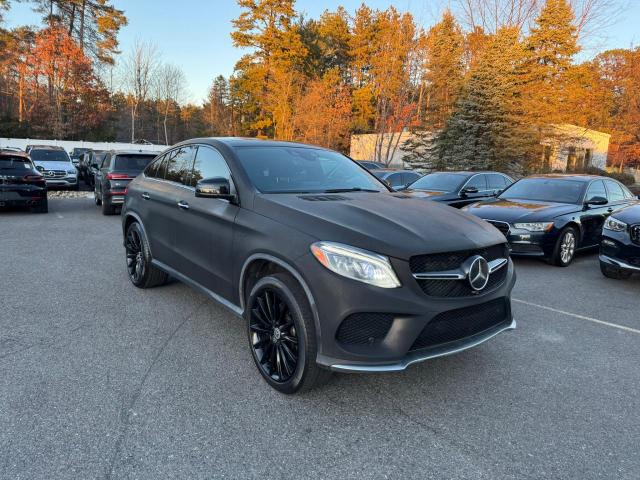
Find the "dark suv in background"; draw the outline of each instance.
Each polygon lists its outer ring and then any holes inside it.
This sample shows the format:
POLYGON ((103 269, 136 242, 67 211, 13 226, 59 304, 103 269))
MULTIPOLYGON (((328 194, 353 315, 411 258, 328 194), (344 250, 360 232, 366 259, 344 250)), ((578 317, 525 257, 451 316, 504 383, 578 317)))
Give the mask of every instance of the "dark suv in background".
POLYGON ((160 156, 128 186, 122 221, 128 274, 135 287, 147 288, 163 284, 169 275, 192 285, 245 320, 248 343, 258 371, 269 384, 285 394, 308 388, 326 378, 330 370, 345 372, 387 372, 404 370, 409 364, 471 348, 514 326, 509 299, 516 278, 504 236, 487 222, 437 202, 427 202, 394 192, 343 154, 316 147, 290 143, 244 139, 198 139, 180 143, 160 156))
POLYGON ((23 152, 0 150, 0 208, 27 207, 36 213, 48 213, 47 188, 45 180, 41 173, 37 170, 27 155, 23 152))
POLYGON ((115 213, 117 207, 121 206, 124 201, 124 197, 129 182, 143 171, 156 156, 156 153, 147 153, 140 151, 113 151, 106 153, 100 165, 96 170, 94 177, 94 197, 96 205, 101 206, 103 215, 111 215, 115 213))

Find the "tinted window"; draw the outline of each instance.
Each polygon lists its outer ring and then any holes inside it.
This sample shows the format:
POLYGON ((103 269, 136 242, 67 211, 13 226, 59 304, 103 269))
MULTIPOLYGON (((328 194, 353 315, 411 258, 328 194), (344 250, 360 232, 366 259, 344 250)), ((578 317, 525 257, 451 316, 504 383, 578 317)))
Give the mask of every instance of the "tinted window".
POLYGON ((221 154, 213 148, 201 146, 197 150, 192 175, 189 184, 191 186, 195 186, 197 182, 203 179, 216 178, 225 178, 230 179, 230 173, 226 162, 221 154))
POLYGON ((488 174, 487 177, 487 182, 489 190, 504 189, 508 184, 506 179, 503 175, 495 174, 488 174))
POLYGON ((66 152, 61 150, 45 150, 32 149, 30 152, 30 156, 33 161, 42 162, 48 161, 69 162, 70 160, 66 152))
POLYGON ((155 157, 154 155, 138 155, 134 154, 132 155, 118 155, 115 157, 114 170, 131 172, 134 173, 139 173, 143 171, 155 157))
POLYGON ((620 201, 625 199, 625 194, 621 186, 617 182, 610 180, 606 180, 606 186, 609 196, 609 201, 612 202, 620 201))
POLYGON ((404 173, 403 176, 403 185, 407 185, 415 181, 420 178, 421 175, 420 175, 416 173, 404 173))
POLYGON ((0 157, 0 170, 30 170, 32 167, 31 162, 27 159, 20 157, 14 157, 6 156, 4 157, 0 157))
POLYGON ((164 161, 167 155, 161 155, 156 158, 145 170, 145 176, 153 178, 164 178, 164 161))
POLYGON ((112 156, 111 154, 106 154, 104 158, 100 167, 101 168, 109 168, 111 164, 111 160, 112 156))
POLYGON ((190 175, 193 163, 193 147, 189 146, 185 146, 172 151, 167 155, 165 179, 174 182, 188 185, 190 175))
POLYGON ((499 198, 510 199, 521 199, 539 201, 566 203, 581 203, 585 186, 584 182, 554 178, 530 178, 523 179, 513 184, 499 196, 499 198))
POLYGON ((395 173, 388 176, 387 179, 391 186, 396 187, 403 185, 403 175, 400 173, 395 173))
POLYGON ((470 187, 474 187, 478 189, 478 191, 482 191, 487 190, 486 175, 480 174, 481 175, 476 175, 474 176, 466 183, 465 188, 470 187))
POLYGON ((599 180, 592 183, 589 187, 586 194, 585 199, 589 200, 596 197, 608 198, 606 189, 603 181, 599 180))
POLYGON ((337 153, 320 149, 301 147, 237 147, 236 152, 240 162, 252 182, 261 192, 270 193, 283 193, 294 192, 299 193, 312 192, 316 193, 339 190, 363 190, 388 191, 385 187, 373 177, 345 156, 337 153))
POLYGON ((464 174, 446 173, 432 173, 422 177, 409 186, 410 189, 430 190, 446 192, 451 192, 459 190, 468 177, 464 174))

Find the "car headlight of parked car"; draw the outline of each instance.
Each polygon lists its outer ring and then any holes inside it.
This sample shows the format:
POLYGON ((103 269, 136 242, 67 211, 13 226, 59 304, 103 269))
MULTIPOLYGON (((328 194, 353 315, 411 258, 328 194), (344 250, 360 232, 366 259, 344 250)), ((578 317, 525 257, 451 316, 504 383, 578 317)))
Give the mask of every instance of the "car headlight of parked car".
POLYGON ((67 170, 67 173, 70 174, 74 175, 78 172, 77 171, 76 169, 71 169, 73 170, 67 170))
POLYGON ((617 232, 621 232, 626 231, 626 230, 628 226, 627 224, 615 218, 610 216, 611 217, 608 217, 604 224, 605 229, 617 232))
POLYGON ((332 242, 318 242, 311 245, 311 251, 317 260, 328 269, 342 276, 383 288, 397 288, 401 285, 387 257, 351 246, 332 242))
POLYGON ((552 229, 553 225, 553 222, 531 222, 527 223, 514 223, 514 227, 518 229, 522 229, 533 232, 546 232, 552 229))

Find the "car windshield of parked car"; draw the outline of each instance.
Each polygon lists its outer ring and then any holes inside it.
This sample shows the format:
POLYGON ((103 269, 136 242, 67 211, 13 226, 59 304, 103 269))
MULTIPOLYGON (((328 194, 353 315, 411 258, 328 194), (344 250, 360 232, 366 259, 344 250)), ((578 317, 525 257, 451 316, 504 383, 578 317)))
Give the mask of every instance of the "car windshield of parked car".
POLYGON ((522 179, 506 189, 498 198, 503 199, 531 200, 535 201, 565 203, 575 204, 581 202, 585 186, 584 182, 572 180, 544 178, 531 178, 527 179, 522 179))
POLYGON ((459 190, 464 182, 468 177, 469 175, 452 173, 431 173, 420 178, 408 186, 408 190, 423 190, 445 192, 454 192, 459 190))
POLYGON ((65 152, 61 150, 37 150, 33 149, 28 153, 33 161, 40 162, 52 161, 59 162, 70 162, 69 158, 65 152))
POLYGON ((347 191, 389 191, 386 187, 348 158, 335 152, 311 148, 282 146, 284 147, 236 147, 236 153, 240 163, 255 186, 261 193, 331 193, 347 191))
POLYGON ((143 171, 146 167, 155 157, 155 155, 128 155, 118 155, 115 161, 114 170, 131 172, 135 172, 139 173, 143 171))

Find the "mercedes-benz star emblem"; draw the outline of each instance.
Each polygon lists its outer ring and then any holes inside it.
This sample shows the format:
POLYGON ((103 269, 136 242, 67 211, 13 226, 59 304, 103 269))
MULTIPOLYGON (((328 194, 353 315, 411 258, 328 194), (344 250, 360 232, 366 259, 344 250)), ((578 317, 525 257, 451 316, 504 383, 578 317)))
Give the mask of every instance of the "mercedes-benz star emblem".
POLYGON ((471 264, 469 270, 468 279, 471 286, 475 291, 480 291, 484 289, 488 283, 490 274, 487 260, 481 256, 476 256, 471 259, 471 264))
POLYGON ((50 171, 46 173, 48 174, 47 175, 51 177, 55 176, 55 172, 54 171, 50 171))

